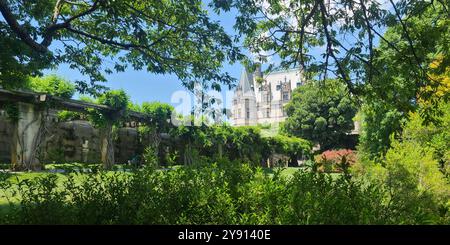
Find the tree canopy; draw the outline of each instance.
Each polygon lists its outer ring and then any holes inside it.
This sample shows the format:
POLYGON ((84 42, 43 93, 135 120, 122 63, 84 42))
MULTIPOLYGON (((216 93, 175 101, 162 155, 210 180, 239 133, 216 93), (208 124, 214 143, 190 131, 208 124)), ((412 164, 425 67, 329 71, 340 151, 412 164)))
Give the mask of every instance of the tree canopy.
POLYGON ((28 78, 27 83, 27 87, 32 90, 36 92, 47 93, 56 96, 64 98, 70 98, 74 95, 75 91, 75 87, 72 83, 67 80, 56 75, 49 75, 42 77, 32 77, 28 78))
POLYGON ((83 1, 52 0, 30 1, 22 1, 0 0, 0 11, 3 17, 0 21, 0 45, 2 45, 0 67, 0 82, 3 87, 20 87, 23 76, 39 74, 42 69, 49 68, 65 63, 90 78, 90 84, 85 81, 76 81, 79 91, 94 93, 103 87, 95 82, 105 81, 105 74, 124 71, 128 66, 138 70, 145 69, 151 73, 165 74, 169 73, 177 75, 184 85, 191 88, 196 80, 209 81, 214 88, 219 89, 219 84, 231 85, 234 80, 229 74, 221 72, 222 63, 226 61, 234 62, 241 57, 239 49, 233 45, 232 40, 217 22, 212 21, 200 0, 160 1, 95 0, 83 1))
POLYGON ((357 109, 347 91, 344 84, 338 80, 326 80, 324 85, 320 85, 319 82, 310 82, 294 90, 291 101, 285 107, 288 116, 281 129, 290 135, 294 135, 320 144, 321 150, 325 150, 342 145, 345 135, 353 129, 354 125, 353 119, 356 113, 357 109))
MULTIPOLYGON (((345 82, 349 91, 355 94, 366 94, 365 85, 371 85, 374 79, 391 72, 391 70, 385 71, 379 61, 387 56, 379 53, 392 53, 388 55, 402 63, 398 66, 392 65, 392 71, 406 76, 406 68, 409 72, 407 80, 418 85, 431 84, 431 79, 427 74, 429 61, 440 54, 448 52, 448 41, 450 29, 448 23, 449 16, 448 1, 404 0, 371 1, 367 0, 307 0, 303 1, 291 0, 275 0, 271 1, 253 0, 215 0, 212 4, 218 12, 233 9, 238 10, 235 27, 245 38, 245 46, 264 60, 274 56, 280 58, 281 62, 269 67, 268 71, 278 66, 287 67, 300 66, 310 76, 317 78, 338 77, 345 82), (394 28, 395 35, 385 34, 386 28, 394 28), (419 26, 414 23, 423 21, 419 26), (432 43, 441 45, 429 45, 432 43)), ((373 84, 385 92, 390 87, 390 80, 373 84)))

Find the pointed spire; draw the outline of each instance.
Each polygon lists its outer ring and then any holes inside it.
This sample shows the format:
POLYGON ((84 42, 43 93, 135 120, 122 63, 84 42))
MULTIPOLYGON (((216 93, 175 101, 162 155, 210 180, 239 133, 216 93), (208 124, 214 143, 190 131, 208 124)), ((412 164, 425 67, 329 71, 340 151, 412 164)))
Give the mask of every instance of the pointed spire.
POLYGON ((249 92, 253 92, 254 87, 253 84, 253 77, 251 73, 248 73, 246 69, 244 68, 242 71, 239 83, 239 87, 242 89, 243 93, 249 92))

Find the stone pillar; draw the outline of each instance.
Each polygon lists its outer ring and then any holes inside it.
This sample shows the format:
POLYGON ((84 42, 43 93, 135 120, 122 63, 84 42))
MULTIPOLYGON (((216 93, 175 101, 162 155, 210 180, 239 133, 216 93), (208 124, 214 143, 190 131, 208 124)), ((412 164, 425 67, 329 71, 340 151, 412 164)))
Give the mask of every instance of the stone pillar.
POLYGON ((104 168, 107 169, 112 169, 113 166, 115 162, 114 155, 113 132, 112 133, 113 124, 111 121, 107 121, 105 126, 101 129, 100 128, 101 142, 101 160, 104 168))
POLYGON ((41 109, 34 105, 20 102, 18 102, 19 121, 15 123, 13 131, 13 140, 11 150, 12 157, 11 157, 13 168, 19 170, 39 170, 41 167, 37 156, 40 143, 44 134, 43 122, 42 118, 43 114, 41 109))

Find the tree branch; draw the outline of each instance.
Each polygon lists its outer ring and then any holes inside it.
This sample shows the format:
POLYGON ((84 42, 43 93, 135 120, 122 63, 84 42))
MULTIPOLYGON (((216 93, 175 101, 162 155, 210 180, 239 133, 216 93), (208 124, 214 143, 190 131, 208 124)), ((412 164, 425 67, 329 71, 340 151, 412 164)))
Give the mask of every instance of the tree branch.
POLYGON ((328 30, 328 25, 327 14, 325 6, 323 1, 320 2, 320 7, 322 22, 323 27, 327 42, 327 52, 334 60, 338 69, 339 73, 344 81, 347 85, 348 89, 352 94, 356 94, 355 88, 350 79, 349 79, 337 57, 335 55, 332 49, 332 46, 333 40, 328 30))
POLYGON ((34 40, 29 34, 17 21, 15 17, 11 11, 6 1, 7 0, 0 0, 0 11, 13 32, 26 44, 34 50, 41 53, 46 53, 48 50, 46 46, 42 45, 34 40))
POLYGON ((43 39, 41 43, 36 42, 31 36, 18 22, 16 18, 9 7, 6 0, 0 0, 0 11, 13 32, 26 44, 31 48, 36 51, 40 53, 44 53, 48 52, 48 47, 51 43, 53 39, 55 32, 61 29, 68 28, 73 20, 80 18, 89 14, 95 11, 99 7, 98 3, 102 0, 95 1, 93 5, 87 10, 77 14, 73 16, 66 21, 61 23, 56 23, 56 20, 59 14, 59 10, 63 2, 58 0, 52 19, 53 23, 46 27, 43 35, 43 39))
POLYGON ((369 75, 368 73, 369 79, 369 84, 372 82, 373 72, 372 73, 373 67, 373 34, 370 27, 371 25, 367 14, 367 10, 363 1, 364 0, 360 0, 360 2, 363 12, 363 14, 367 29, 369 41, 369 60, 368 64, 369 68, 369 75))
POLYGON ((61 29, 70 27, 71 22, 82 17, 87 15, 93 12, 98 9, 99 5, 98 5, 101 0, 96 0, 90 8, 85 11, 79 13, 66 20, 65 22, 59 23, 55 23, 51 25, 50 25, 45 29, 43 37, 44 37, 43 41, 42 41, 41 45, 48 47, 51 43, 53 39, 53 36, 55 32, 61 29))
POLYGON ((402 27, 404 33, 407 40, 412 53, 420 69, 423 70, 419 59, 415 51, 415 49, 412 40, 409 35, 406 25, 402 19, 398 10, 396 6, 392 0, 389 0, 394 9, 396 15, 402 27))

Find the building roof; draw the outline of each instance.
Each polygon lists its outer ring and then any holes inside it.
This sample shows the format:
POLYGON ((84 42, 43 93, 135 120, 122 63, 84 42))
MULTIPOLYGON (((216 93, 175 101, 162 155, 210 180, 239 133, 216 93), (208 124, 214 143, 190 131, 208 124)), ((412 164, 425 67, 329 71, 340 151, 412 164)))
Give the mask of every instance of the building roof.
POLYGON ((272 70, 273 71, 267 72, 267 70, 264 74, 264 76, 269 76, 273 74, 287 73, 296 72, 301 72, 300 68, 298 67, 294 67, 296 68, 284 69, 280 68, 272 70))
POLYGON ((242 71, 238 87, 241 89, 244 94, 247 93, 253 93, 254 89, 253 78, 253 76, 250 72, 249 74, 245 68, 242 71))

